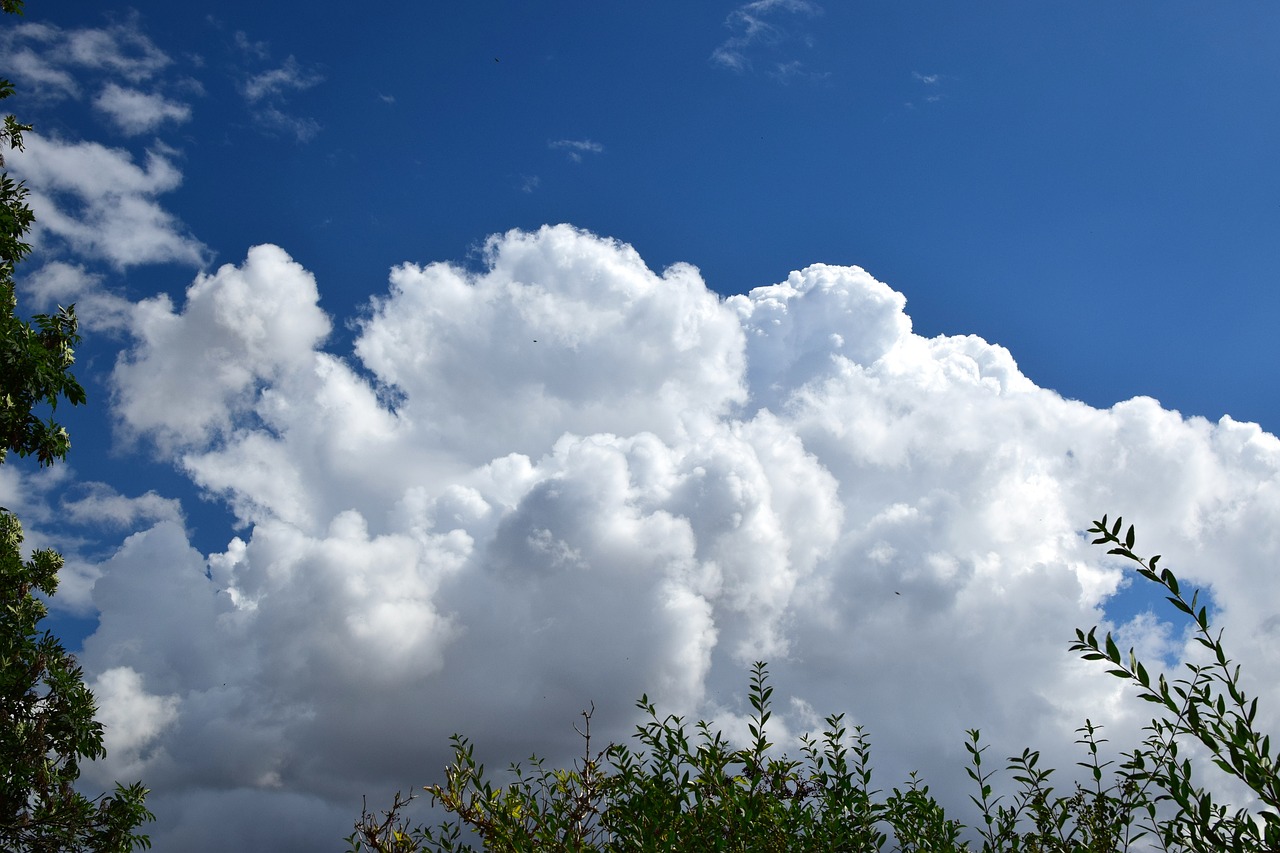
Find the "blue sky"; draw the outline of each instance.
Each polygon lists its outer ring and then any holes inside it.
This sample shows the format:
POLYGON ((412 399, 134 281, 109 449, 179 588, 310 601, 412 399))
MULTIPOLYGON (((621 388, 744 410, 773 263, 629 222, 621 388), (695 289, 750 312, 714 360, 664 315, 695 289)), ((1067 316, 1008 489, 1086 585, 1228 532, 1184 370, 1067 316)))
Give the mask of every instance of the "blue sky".
MULTIPOLYGON (((456 259, 488 233, 561 221, 627 240, 656 268, 679 260, 696 264, 718 293, 742 292, 813 261, 858 264, 907 294, 920 333, 977 333, 1009 348, 1036 382, 1099 406, 1146 393, 1187 414, 1232 415, 1275 428, 1275 398, 1261 389, 1275 350, 1276 195, 1275 12, 1264 3, 1209 10, 1198 4, 1070 5, 991 3, 976 9, 937 4, 778 4, 754 13, 771 33, 747 40, 730 4, 468 4, 465 12, 423 4, 390 4, 375 15, 317 14, 312 4, 228 5, 209 10, 187 4, 136 6, 140 26, 175 59, 168 74, 201 82, 190 122, 159 128, 189 164, 168 203, 222 262, 256 241, 276 240, 327 280, 325 303, 344 315, 400 260, 456 259), (297 85, 283 84, 277 96, 307 142, 278 127, 269 137, 243 96, 244 79, 291 58, 297 85), (579 160, 555 141, 591 142, 579 160), (739 69, 715 61, 718 49, 741 57, 739 69)), ((128 18, 128 10, 73 3, 30 10, 29 18, 82 27, 128 18)), ((42 125, 79 136, 103 127, 102 116, 68 114, 42 125)))
POLYGON ((1011 750, 1062 742, 1100 702, 1115 711, 1116 743, 1144 719, 1063 653, 1072 628, 1110 618, 1127 641, 1159 657, 1181 655, 1180 630, 1152 618, 1077 533, 1103 511, 1133 516, 1143 541, 1179 560, 1249 640, 1240 659, 1274 667, 1276 543, 1258 533, 1280 521, 1275 269, 1280 268, 1278 11, 1272 3, 1090 3, 384 3, 371 10, 232 3, 39 3, 1 23, 0 62, 20 93, 4 105, 37 128, 8 165, 33 188, 37 250, 20 275, 29 309, 75 300, 86 331, 79 364, 91 405, 68 415, 74 456, 53 473, 6 464, 0 492, 39 543, 68 553, 58 624, 78 643, 108 720, 110 756, 89 781, 142 775, 155 790, 157 849, 197 849, 230 821, 244 845, 308 849, 341 836, 361 797, 433 780, 449 734, 463 726, 500 759, 575 749, 569 722, 592 700, 602 731, 625 734, 640 691, 733 726, 749 662, 774 660, 791 735, 838 709, 869 725, 893 785, 912 767, 939 774, 966 729, 993 715, 1011 750), (413 731, 413 744, 387 745, 369 732, 413 731))

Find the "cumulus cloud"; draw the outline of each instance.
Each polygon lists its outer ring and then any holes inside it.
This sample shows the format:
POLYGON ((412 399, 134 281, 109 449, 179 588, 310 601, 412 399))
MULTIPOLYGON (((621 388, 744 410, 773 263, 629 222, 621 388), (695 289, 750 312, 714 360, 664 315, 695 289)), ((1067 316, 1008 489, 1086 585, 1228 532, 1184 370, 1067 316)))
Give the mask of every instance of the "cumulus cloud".
POLYGON ((274 245, 252 248, 243 267, 225 265, 212 275, 202 275, 187 289, 185 311, 177 314, 166 294, 138 303, 132 325, 139 345, 117 364, 113 378, 117 390, 116 413, 130 430, 149 433, 163 448, 201 443, 228 430, 234 418, 248 407, 261 382, 272 380, 289 367, 309 362, 312 349, 329 333, 329 321, 316 306, 317 294, 314 278, 274 245))
POLYGON ((49 261, 21 279, 20 286, 36 310, 50 312, 60 306, 75 304, 77 308, 77 318, 82 328, 97 332, 114 332, 128 328, 134 304, 124 298, 107 290, 103 285, 103 276, 87 270, 82 264, 72 264, 61 261, 49 261))
POLYGON ((104 726, 104 746, 111 758, 106 766, 119 778, 128 778, 135 774, 145 757, 147 749, 164 729, 177 718, 180 701, 177 695, 159 696, 147 693, 143 687, 143 678, 129 667, 116 667, 102 672, 90 686, 97 704, 98 711, 95 718, 104 726))
POLYGON ((202 265, 206 248, 196 239, 185 233, 180 223, 158 203, 157 197, 180 186, 181 172, 161 150, 148 151, 144 166, 137 165, 129 152, 89 142, 68 143, 29 132, 24 150, 11 153, 8 165, 31 186, 30 203, 36 214, 35 239, 42 243, 52 237, 65 241, 73 250, 87 257, 104 260, 119 269, 146 263, 173 262, 202 265))
POLYGON ((24 23, 0 33, 0 44, 4 49, 10 74, 25 87, 37 94, 48 97, 80 97, 81 91, 72 71, 90 70, 119 77, 136 85, 152 78, 173 61, 141 31, 135 17, 125 21, 102 28, 64 29, 47 23, 24 23))
POLYGON ((168 99, 161 95, 123 87, 113 83, 108 83, 94 101, 94 106, 108 116, 124 134, 132 136, 152 131, 165 122, 183 123, 190 119, 191 111, 189 106, 168 99))
MULTIPOLYGON (((196 551, 178 519, 153 515, 95 570, 100 625, 81 656, 120 709, 140 709, 114 736, 126 762, 154 789, 157 849, 220 849, 227 824, 261 847, 304 850, 335 843, 359 811, 360 799, 437 779, 450 732, 472 735, 493 768, 537 750, 561 761, 576 753, 574 715, 593 700, 601 738, 627 738, 635 721, 631 700, 646 691, 670 710, 735 723, 750 661, 773 662, 779 731, 802 732, 824 714, 844 711, 871 733, 884 786, 920 769, 936 791, 963 807, 963 731, 981 726, 999 755, 1036 747, 1067 774, 1078 756, 1064 749, 1087 714, 1119 745, 1135 742, 1148 711, 1125 699, 1120 684, 1065 652, 1073 628, 1099 622, 1122 576, 1080 533, 1097 513, 1124 511, 1187 579, 1210 585, 1240 662, 1265 674, 1277 671, 1277 581, 1269 569, 1280 549, 1280 440, 1247 423, 1184 418, 1143 397, 1098 410, 1035 386, 1005 349, 972 336, 924 338, 913 333, 902 295, 859 268, 815 265, 743 295, 719 299, 689 264, 653 272, 630 246, 561 225, 489 238, 480 271, 444 263, 399 265, 356 323, 354 351, 346 357, 322 349, 331 322, 318 307, 316 281, 281 249, 268 245, 192 284, 182 305, 148 299, 130 313, 132 341, 112 377, 119 421, 236 513, 242 528, 216 553, 196 551)), ((1123 625, 1125 639, 1164 656, 1180 653, 1181 631, 1143 616, 1123 625)), ((1275 708, 1275 678, 1254 685, 1275 708)))

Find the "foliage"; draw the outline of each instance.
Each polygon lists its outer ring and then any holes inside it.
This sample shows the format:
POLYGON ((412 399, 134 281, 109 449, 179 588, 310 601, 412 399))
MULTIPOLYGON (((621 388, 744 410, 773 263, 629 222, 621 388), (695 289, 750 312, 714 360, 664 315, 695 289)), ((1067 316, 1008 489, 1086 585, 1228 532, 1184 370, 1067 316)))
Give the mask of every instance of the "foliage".
MULTIPOLYGON (((51 419, 41 421, 32 410, 43 403, 55 410, 60 398, 76 406, 85 402, 85 391, 70 372, 74 359, 74 347, 80 340, 73 306, 58 309, 57 313, 36 315, 30 324, 18 317, 14 278, 14 266, 31 251, 24 238, 35 218, 26 201, 28 190, 22 182, 15 183, 6 172, 0 175, 0 463, 11 450, 24 457, 34 453, 42 466, 65 457, 71 445, 66 429, 51 419)), ((8 114, 0 131, 0 147, 22 150, 23 132, 31 129, 8 114)), ((14 94, 11 82, 0 79, 0 100, 14 94)))
POLYGON ((1089 532, 1099 534, 1094 544, 1111 545, 1109 552, 1136 563, 1139 575, 1167 590, 1166 600, 1193 620, 1195 641, 1209 652, 1209 664, 1186 663, 1191 676, 1169 683, 1163 674, 1154 681, 1131 649, 1123 656, 1109 633, 1100 644, 1093 629, 1087 634, 1079 630, 1071 648, 1086 659, 1104 661, 1112 667, 1107 671, 1138 686, 1140 698, 1158 705, 1163 716, 1153 719, 1143 746, 1131 753, 1124 768, 1129 778, 1146 790, 1150 785, 1162 792, 1156 799, 1176 804, 1178 811, 1173 819, 1155 824, 1153 809, 1147 809, 1149 824, 1167 847, 1180 846, 1195 850, 1280 851, 1280 779, 1271 749, 1271 739, 1256 729, 1257 699, 1250 699, 1240 687, 1240 666, 1233 666, 1221 643, 1222 631, 1212 631, 1206 606, 1198 606, 1199 590, 1194 591, 1189 601, 1182 595, 1177 577, 1168 568, 1158 569, 1159 555, 1146 560, 1134 553, 1135 530, 1131 524, 1121 541, 1122 520, 1118 518, 1109 526, 1105 515, 1089 532), (1246 785, 1263 807, 1255 813, 1214 803, 1212 795, 1194 782, 1190 758, 1179 759, 1179 739, 1197 741, 1207 749, 1213 765, 1246 785))
POLYGON ((131 829, 152 818, 143 805, 146 792, 140 783, 125 787, 117 784, 114 796, 90 800, 73 789, 81 760, 104 757, 102 726, 94 720, 95 702, 79 667, 51 632, 38 630, 38 623, 48 614, 46 605, 32 594, 37 591, 48 597, 55 592, 62 558, 52 550, 37 551, 28 562, 21 558, 22 529, 16 517, 6 512, 0 512, 0 599, 4 606, 0 627, 0 849, 16 851, 123 851, 150 846, 145 836, 134 836, 131 829))
POLYGON ((489 782, 469 740, 456 735, 444 782, 424 789, 447 817, 436 826, 413 825, 404 812, 415 796, 399 794, 380 816, 365 809, 347 841, 350 852, 405 853, 470 850, 474 842, 492 851, 877 851, 1095 853, 1153 848, 1168 851, 1280 851, 1280 785, 1268 738, 1254 728, 1258 704, 1239 689, 1239 666, 1233 667, 1195 594, 1186 600, 1173 573, 1135 555, 1133 527, 1120 539, 1122 523, 1102 518, 1089 531, 1114 554, 1137 563, 1140 576, 1165 588, 1172 606, 1193 619, 1197 641, 1212 653, 1209 664, 1186 664, 1192 676, 1169 683, 1162 674, 1154 681, 1132 650, 1124 657, 1111 637, 1078 631, 1071 648, 1087 660, 1105 661, 1111 673, 1134 682, 1141 698, 1160 706, 1143 743, 1116 762, 1102 760, 1100 727, 1087 720, 1078 731, 1087 781, 1057 794, 1033 749, 1008 758, 1004 769, 1017 787, 997 796, 994 772, 985 767, 980 731, 969 730, 966 742, 978 819, 971 828, 950 817, 916 775, 887 795, 873 788, 869 740, 861 726, 849 731, 841 715, 829 716, 820 737, 803 736, 798 760, 774 755, 766 733, 772 692, 765 663, 754 664, 749 688, 751 744, 736 749, 706 721, 689 728, 680 716, 660 716, 646 695, 636 703, 647 719, 635 732, 636 747, 613 743, 593 753, 590 734, 591 710, 583 712, 583 756, 566 769, 549 769, 537 758, 509 769, 514 780, 503 786, 489 782), (1213 765, 1247 785, 1261 804, 1257 811, 1229 810, 1193 781, 1192 763, 1179 748, 1189 738, 1209 749, 1213 765))
MULTIPOLYGON (((24 561, 22 526, 9 511, 0 507, 0 850, 15 851, 125 851, 149 847, 149 839, 133 829, 153 818, 144 805, 146 791, 140 782, 127 787, 117 784, 114 795, 89 799, 74 789, 82 760, 104 757, 102 726, 94 720, 96 705, 79 666, 52 634, 38 627, 49 611, 41 597, 53 596, 63 559, 53 550, 40 550, 24 561)), ((71 446, 65 429, 52 420, 42 421, 31 411, 42 403, 53 409, 61 397, 74 405, 84 402, 85 393, 70 371, 79 337, 73 308, 60 308, 55 315, 37 315, 30 324, 18 317, 13 275, 15 266, 31 249, 24 239, 35 217, 26 203, 27 188, 0 174, 0 464, 11 450, 22 456, 34 454, 42 466, 64 457, 71 446)), ((0 142, 21 150, 23 132, 31 128, 8 115, 0 131, 0 142)), ((0 0, 4 12, 21 13, 21 0, 0 0)), ((11 83, 0 79, 0 100, 14 93, 11 83)))

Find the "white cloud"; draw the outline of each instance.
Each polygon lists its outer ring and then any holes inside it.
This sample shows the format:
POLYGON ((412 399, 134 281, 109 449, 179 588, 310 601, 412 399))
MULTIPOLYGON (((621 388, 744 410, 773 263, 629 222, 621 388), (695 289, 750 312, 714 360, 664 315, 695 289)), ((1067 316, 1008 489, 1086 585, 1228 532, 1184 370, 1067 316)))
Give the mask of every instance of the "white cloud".
POLYGON ((130 88, 125 88, 109 82, 94 101, 94 106, 108 115, 121 131, 127 135, 137 135, 152 131, 166 121, 181 123, 190 120, 191 110, 188 105, 172 101, 159 94, 145 92, 130 88))
POLYGON ((48 56, 32 47, 32 43, 42 47, 58 40, 61 32, 58 28, 42 24, 22 24, 0 35, 0 42, 4 47, 8 58, 9 74, 37 94, 47 97, 79 97, 80 90, 72 74, 64 68, 60 67, 48 56))
POLYGON ((322 129, 320 123, 311 118, 292 115, 274 106, 267 106, 254 111, 254 116, 260 128, 270 134, 279 134, 292 137, 299 142, 307 142, 314 138, 322 129))
MULTIPOLYGON (((281 65, 248 75, 241 84, 241 91, 259 126, 270 133, 281 133, 292 136, 300 142, 310 141, 319 131, 321 126, 312 118, 296 116, 285 110, 288 95, 314 87, 323 81, 324 77, 316 71, 306 69, 292 56, 288 56, 281 65)), ((260 43, 249 46, 246 40, 241 46, 246 52, 259 59, 267 59, 266 45, 260 43)), ((237 33, 238 40, 244 34, 237 33)))
POLYGON ((46 264, 24 278, 21 283, 22 291, 31 298, 33 306, 39 311, 48 311, 59 305, 65 305, 78 300, 88 293, 98 289, 102 280, 101 276, 88 271, 82 266, 55 261, 46 264))
POLYGON ((171 63, 170 58, 152 43, 150 39, 138 29, 135 19, 123 24, 117 24, 105 29, 84 29, 74 30, 64 33, 68 60, 83 67, 109 70, 135 82, 147 79, 171 63))
POLYGON ((250 103, 281 96, 289 91, 301 91, 312 87, 323 81, 323 77, 317 73, 303 70, 297 61, 293 56, 288 56, 280 67, 270 69, 248 77, 243 86, 243 93, 250 103))
POLYGON ((230 429, 233 420, 251 406, 261 384, 279 376, 284 371, 310 362, 312 349, 329 333, 329 322, 316 305, 318 296, 313 278, 274 245, 252 248, 242 268, 225 265, 212 275, 200 275, 187 291, 185 311, 176 314, 168 297, 161 295, 137 304, 134 315, 134 332, 138 340, 138 348, 117 364, 113 378, 117 389, 115 412, 129 431, 148 432, 164 448, 204 443, 230 429))
MULTIPOLYGON (((474 737, 492 768, 537 750, 562 761, 578 752, 571 720, 592 700, 601 738, 626 738, 642 690, 680 713, 736 720, 750 661, 773 661, 779 725, 799 733, 819 714, 846 711, 872 734, 878 778, 891 787, 914 768, 963 811, 963 731, 980 726, 999 756, 1033 746, 1066 775, 1080 756, 1064 749, 1087 714, 1120 746, 1135 742, 1147 713, 1110 677, 1065 652, 1074 627, 1095 625, 1122 575, 1079 534, 1101 512, 1125 512, 1188 582, 1210 583, 1238 660, 1261 675, 1262 709, 1277 707, 1277 579, 1270 569, 1279 551, 1280 441, 1247 423, 1182 418, 1144 397, 1099 410, 1035 386, 1004 349, 971 336, 922 338, 912 332, 903 296, 858 268, 816 265, 742 296, 720 301, 687 264, 654 274, 631 247, 563 226, 491 237, 478 273, 446 264, 402 265, 356 326, 355 366, 319 349, 329 328, 310 275, 275 246, 255 247, 242 265, 197 278, 181 307, 150 299, 131 313, 135 342, 114 373, 116 415, 238 515, 244 527, 219 554, 200 555, 172 518, 135 533, 98 570, 93 594, 102 622, 81 656, 90 673, 133 672, 141 681, 124 695, 176 701, 143 727, 131 764, 153 789, 157 841, 193 851, 225 846, 224 824, 271 849, 316 849, 344 835, 361 800, 437 779, 452 731, 474 737)), ((1123 636, 1155 654, 1177 649, 1177 634, 1151 619, 1134 619, 1123 636)))
POLYGON ((168 157, 156 150, 147 153, 145 168, 136 164, 129 152, 92 143, 67 143, 29 132, 24 150, 12 152, 8 165, 27 182, 31 190, 30 203, 36 214, 35 239, 42 243, 50 236, 64 240, 76 251, 88 257, 102 259, 121 269, 140 264, 172 261, 200 266, 206 249, 198 240, 182 232, 180 223, 155 200, 157 195, 174 190, 181 183, 181 173, 168 157))
POLYGON ((60 507, 67 520, 81 524, 93 524, 106 526, 136 528, 142 525, 163 521, 182 523, 183 514, 178 501, 162 497, 154 491, 149 491, 134 499, 120 494, 108 485, 100 483, 86 484, 84 495, 73 499, 64 499, 60 507))
POLYGON ((88 271, 84 266, 60 261, 50 261, 21 279, 20 285, 25 295, 29 296, 35 309, 45 312, 74 303, 77 310, 77 318, 82 328, 93 331, 111 332, 123 330, 129 326, 133 304, 121 296, 111 293, 102 287, 102 276, 88 271))
MULTIPOLYGON (((785 15, 816 16, 822 14, 822 8, 809 0, 754 0, 738 7, 731 12, 724 23, 733 34, 713 51, 710 58, 713 63, 740 72, 750 69, 753 64, 752 57, 764 49, 775 49, 781 45, 797 41, 804 42, 810 37, 794 25, 793 19, 781 17, 785 15)), ((779 76, 784 79, 800 74, 801 65, 798 60, 788 59, 774 65, 779 76)))
POLYGON ((554 150, 563 150, 575 162, 581 162, 583 153, 602 153, 604 149, 603 145, 588 139, 580 140, 561 139, 548 142, 548 147, 554 150))
POLYGON ((148 80, 171 64, 171 59, 139 30, 136 17, 104 28, 84 28, 67 30, 45 23, 24 23, 0 33, 0 45, 5 49, 11 74, 24 86, 45 97, 79 97, 80 89, 70 69, 97 71, 122 78, 134 84, 148 80))
MULTIPOLYGON (((919 72, 913 72, 912 76, 920 85, 924 87, 924 93, 923 98, 928 103, 935 103, 943 99, 941 91, 942 79, 942 75, 936 74, 923 74, 919 72)), ((908 102, 907 107, 914 107, 912 103, 908 102)))
POLYGON ((160 696, 146 693, 141 675, 127 667, 116 667, 102 672, 90 686, 97 704, 98 711, 95 717, 103 726, 103 742, 108 758, 103 767, 119 778, 131 778, 141 764, 148 746, 177 718, 180 702, 178 695, 160 696))

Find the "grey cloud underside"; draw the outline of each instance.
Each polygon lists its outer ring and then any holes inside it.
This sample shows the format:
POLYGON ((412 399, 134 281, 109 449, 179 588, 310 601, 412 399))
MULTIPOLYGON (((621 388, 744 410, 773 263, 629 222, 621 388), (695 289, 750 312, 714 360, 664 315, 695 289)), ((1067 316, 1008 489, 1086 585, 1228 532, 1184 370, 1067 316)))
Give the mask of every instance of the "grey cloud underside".
MULTIPOLYGON (((1064 651, 1073 627, 1093 625, 1121 577, 1078 534, 1098 513, 1123 511, 1191 577, 1212 582, 1241 659, 1275 669, 1275 540, 1255 532, 1275 528, 1280 442, 1251 424, 1183 418, 1142 397, 1100 411, 1035 386, 1004 349, 973 337, 921 338, 912 332, 903 296, 856 267, 813 266, 747 294, 720 300, 688 264, 653 273, 631 247, 562 225, 490 238, 481 273, 446 264, 400 265, 360 320, 349 358, 323 349, 333 321, 319 309, 317 281, 277 246, 256 246, 242 262, 196 278, 181 306, 159 297, 127 307, 132 341, 113 373, 116 418, 238 515, 244 528, 220 554, 198 554, 176 518, 159 513, 99 566, 93 597, 102 619, 82 658, 99 682, 107 718, 135 721, 111 734, 100 778, 127 770, 155 789, 158 849, 214 849, 201 830, 230 821, 247 844, 305 850, 336 843, 361 801, 436 779, 450 732, 472 735, 499 767, 536 749, 562 759, 576 751, 571 721, 592 700, 601 738, 628 736, 634 698, 645 691, 671 709, 739 726, 746 709, 736 703, 751 660, 770 659, 777 677, 780 726, 797 735, 823 714, 844 710, 871 731, 885 785, 918 768, 943 793, 962 787, 955 758, 965 727, 994 732, 995 755, 1037 746, 1066 768, 1078 757, 1051 753, 1090 714, 1123 745, 1146 713, 1064 651), (260 814, 307 816, 302 838, 273 834, 276 820, 242 817, 246 801, 260 814)), ((1151 621, 1126 627, 1134 641, 1171 645, 1151 621)))

